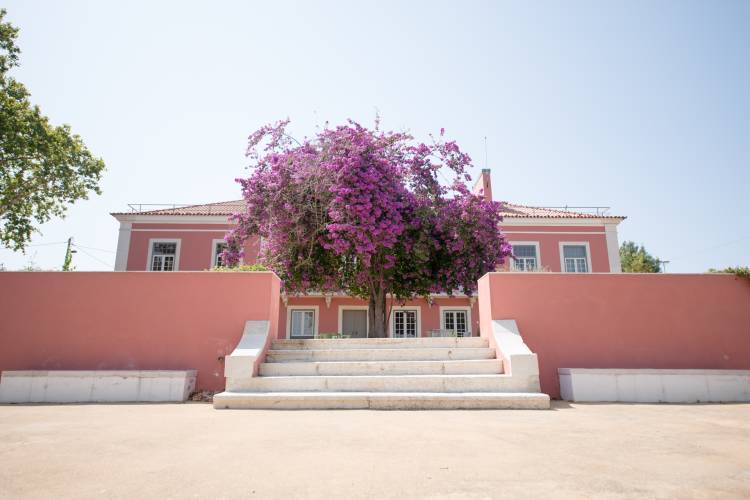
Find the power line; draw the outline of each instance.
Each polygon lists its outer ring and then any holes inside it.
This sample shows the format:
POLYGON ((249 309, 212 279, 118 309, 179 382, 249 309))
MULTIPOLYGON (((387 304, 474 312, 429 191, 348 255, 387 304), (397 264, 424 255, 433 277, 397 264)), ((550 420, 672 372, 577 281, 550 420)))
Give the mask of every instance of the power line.
POLYGON ((67 240, 58 242, 43 243, 37 244, 33 244, 25 245, 28 247, 32 247, 47 246, 61 244, 66 244, 67 242, 67 240))
POLYGON ((91 247, 78 244, 74 244, 74 246, 81 248, 85 248, 90 250, 94 250, 103 252, 115 254, 116 252, 114 251, 96 248, 95 247, 91 247))
MULTIPOLYGON (((108 263, 89 253, 81 248, 81 252, 85 254, 91 258, 104 265, 108 268, 112 268, 113 266, 109 263, 108 263)), ((74 246, 78 247, 80 246, 76 245, 74 246)))
MULTIPOLYGON (((711 250, 727 246, 744 241, 750 238, 750 235, 745 237, 741 238, 722 243, 711 246, 701 249, 695 251, 691 256, 693 256, 698 253, 702 253, 711 250)), ((672 261, 679 260, 689 257, 690 256, 683 256, 671 259, 672 261)))

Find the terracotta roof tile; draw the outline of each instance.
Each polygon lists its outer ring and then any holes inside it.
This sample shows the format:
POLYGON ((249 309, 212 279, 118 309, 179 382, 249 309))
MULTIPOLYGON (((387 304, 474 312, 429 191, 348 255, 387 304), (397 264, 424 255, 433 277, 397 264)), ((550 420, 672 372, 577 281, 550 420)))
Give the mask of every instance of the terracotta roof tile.
MULTIPOLYGON (((228 216, 243 210, 244 206, 243 199, 222 202, 193 205, 179 206, 149 210, 135 210, 128 212, 117 212, 110 215, 184 216, 228 216)), ((558 218, 575 218, 579 219, 588 218, 624 219, 626 217, 607 215, 600 215, 557 208, 533 207, 506 202, 502 202, 502 217, 507 218, 537 218, 541 219, 558 218)), ((133 205, 143 209, 145 205, 133 205)))
MULTIPOLYGON (((244 206, 243 200, 235 200, 231 201, 192 205, 178 206, 148 210, 135 210, 127 212, 119 212, 113 213, 110 215, 150 215, 157 216, 172 215, 197 216, 220 215, 228 216, 243 210, 244 206)), ((134 206, 141 208, 148 206, 135 204, 134 206)))
POLYGON ((580 212, 570 210, 562 208, 536 207, 522 205, 506 202, 502 202, 502 209, 501 213, 504 218, 575 218, 599 218, 623 220, 626 217, 592 213, 580 212))

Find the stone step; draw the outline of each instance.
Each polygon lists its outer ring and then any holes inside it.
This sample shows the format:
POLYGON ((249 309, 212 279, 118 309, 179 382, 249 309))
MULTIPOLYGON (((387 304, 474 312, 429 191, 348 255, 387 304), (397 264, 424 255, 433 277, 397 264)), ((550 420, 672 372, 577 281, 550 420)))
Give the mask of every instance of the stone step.
POLYGON ((514 378, 509 375, 388 375, 366 376, 266 376, 229 380, 226 389, 233 392, 333 392, 337 391, 350 392, 429 392, 433 393, 474 392, 529 392, 529 383, 527 379, 514 378))
POLYGON ((334 392, 258 393, 224 392, 215 395, 213 400, 214 408, 221 409, 348 409, 407 410, 458 409, 550 409, 549 395, 539 393, 436 393, 414 392, 410 393, 334 392))
POLYGON ((260 368, 260 376, 304 376, 325 375, 336 376, 359 375, 415 375, 446 374, 502 374, 502 361, 497 359, 479 359, 481 360, 421 361, 350 361, 263 363, 260 368))
POLYGON ((270 362, 319 361, 399 361, 444 360, 495 359, 495 350, 485 347, 476 348, 470 347, 459 347, 455 348, 441 347, 420 347, 407 349, 401 348, 391 349, 387 348, 335 349, 284 349, 280 350, 272 349, 268 351, 266 361, 270 362))
POLYGON ((448 337, 428 337, 424 338, 372 338, 342 339, 285 339, 272 341, 271 350, 283 350, 287 349, 296 350, 306 349, 321 350, 344 349, 395 349, 424 347, 429 348, 453 348, 457 347, 476 348, 488 348, 488 340, 480 337, 468 337, 464 338, 448 337))

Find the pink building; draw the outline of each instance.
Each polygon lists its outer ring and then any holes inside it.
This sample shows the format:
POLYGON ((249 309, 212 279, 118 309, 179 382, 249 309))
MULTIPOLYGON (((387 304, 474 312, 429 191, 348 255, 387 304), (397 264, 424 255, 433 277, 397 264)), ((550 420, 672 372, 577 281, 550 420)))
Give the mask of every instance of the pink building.
MULTIPOLYGON (((503 228, 514 249, 515 260, 502 270, 516 272, 539 271, 579 273, 620 273, 619 249, 617 227, 624 217, 606 215, 601 211, 594 213, 579 212, 558 208, 529 207, 505 202, 503 206, 503 228)), ((232 226, 227 216, 244 209, 242 200, 198 205, 132 211, 112 214, 120 223, 115 271, 201 271, 220 264, 219 255, 224 244, 223 236, 232 226)), ((365 337, 367 330, 367 302, 343 295, 309 295, 283 297, 279 317, 279 338, 312 338, 326 333, 365 337)), ((390 318, 389 332, 392 337, 414 337, 438 335, 451 331, 460 336, 477 336, 479 332, 479 316, 476 301, 473 297, 437 295, 394 305, 390 318)), ((492 200, 492 192, 489 171, 484 169, 474 188, 474 192, 492 200)), ((259 249, 258 240, 253 240, 245 249, 245 263, 255 263, 259 249)))

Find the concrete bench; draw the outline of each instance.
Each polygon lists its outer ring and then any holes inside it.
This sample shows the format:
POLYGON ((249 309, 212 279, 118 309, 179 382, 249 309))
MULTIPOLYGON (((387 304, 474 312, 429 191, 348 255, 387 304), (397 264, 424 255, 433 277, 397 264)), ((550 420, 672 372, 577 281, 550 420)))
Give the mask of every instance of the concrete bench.
POLYGON ((562 399, 577 402, 689 403, 710 402, 750 402, 750 370, 682 369, 604 369, 558 368, 562 399))
POLYGON ((195 388, 196 370, 29 370, 27 371, 3 371, 0 377, 0 403, 73 403, 96 402, 184 402, 195 388))

